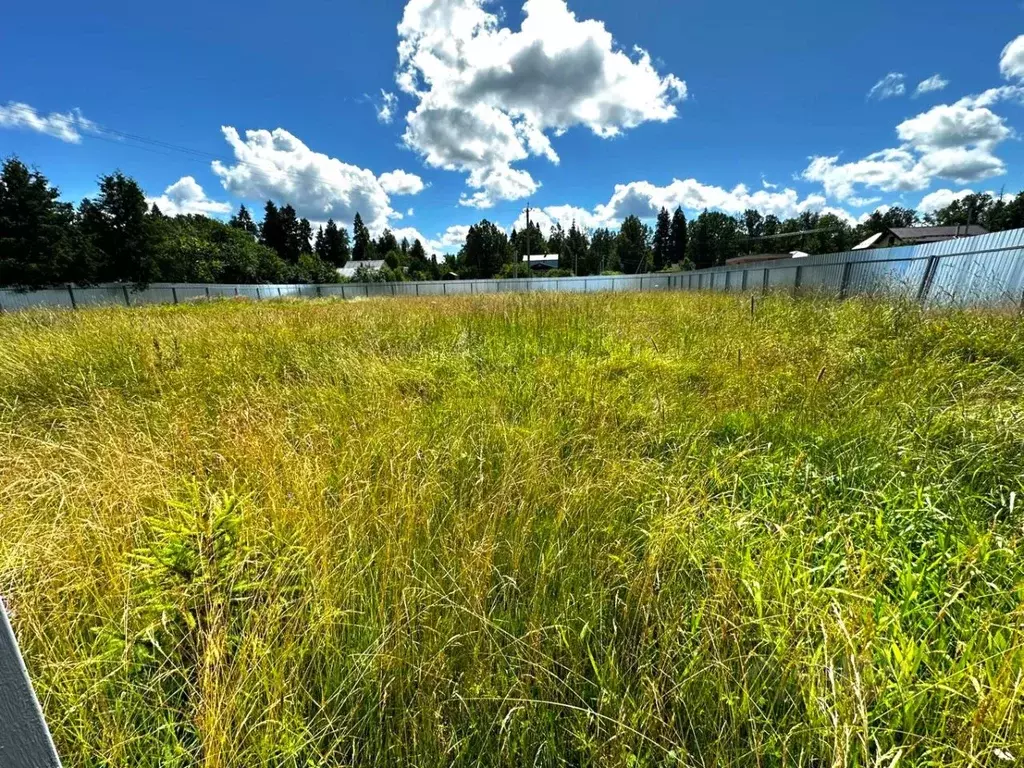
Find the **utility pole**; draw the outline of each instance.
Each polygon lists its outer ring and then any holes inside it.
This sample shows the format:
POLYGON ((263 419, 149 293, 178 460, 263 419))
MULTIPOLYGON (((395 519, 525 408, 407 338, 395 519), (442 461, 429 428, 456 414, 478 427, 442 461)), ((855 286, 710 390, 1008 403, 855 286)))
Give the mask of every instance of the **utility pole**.
MULTIPOLYGON (((530 236, 530 210, 531 212, 529 202, 525 210, 526 214, 526 260, 528 269, 531 269, 530 262, 531 249, 530 236)), ((516 275, 518 278, 518 264, 517 262, 516 275)))

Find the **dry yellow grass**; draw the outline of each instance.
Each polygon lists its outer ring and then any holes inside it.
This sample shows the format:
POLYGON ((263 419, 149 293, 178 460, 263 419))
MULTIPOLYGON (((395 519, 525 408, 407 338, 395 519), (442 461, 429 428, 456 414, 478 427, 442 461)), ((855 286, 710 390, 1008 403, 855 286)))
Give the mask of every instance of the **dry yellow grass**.
POLYGON ((0 316, 0 584, 63 759, 68 766, 843 765, 996 765, 1023 754, 1024 567, 1021 506, 1024 333, 1017 317, 998 313, 925 313, 912 305, 767 297, 751 318, 749 300, 725 295, 645 294, 242 303, 0 316))

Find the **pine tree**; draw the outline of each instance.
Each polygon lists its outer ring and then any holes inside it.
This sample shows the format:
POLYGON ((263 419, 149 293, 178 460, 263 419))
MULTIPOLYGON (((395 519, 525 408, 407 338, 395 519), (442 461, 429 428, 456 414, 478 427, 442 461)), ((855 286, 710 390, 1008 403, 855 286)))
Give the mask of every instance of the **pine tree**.
POLYGON ((376 243, 376 253, 386 259, 387 255, 393 251, 399 251, 399 245, 394 235, 390 229, 385 229, 376 243))
POLYGON ((681 207, 677 207, 672 219, 671 228, 671 234, 670 263, 677 264, 681 264, 686 260, 687 250, 687 221, 681 207))
POLYGON ((671 264, 671 220, 668 210, 662 207, 657 217, 657 222, 653 240, 653 269, 658 272, 671 264))
POLYGON ((231 218, 230 223, 231 227, 245 231, 254 237, 259 237, 259 229, 253 220, 249 211, 243 203, 236 215, 231 218))
POLYGON ((620 267, 616 250, 616 235, 606 228, 600 228, 593 233, 590 249, 591 265, 591 273, 598 274, 607 271, 619 271, 620 267))
POLYGON ((297 235, 297 246, 299 253, 311 253, 311 242, 313 236, 311 224, 305 217, 299 221, 296 233, 297 235))
POLYGON ((359 213, 356 213, 353 223, 353 237, 352 260, 357 261, 372 260, 374 252, 374 246, 368 230, 367 230, 359 213))
POLYGON ((337 227, 333 219, 329 219, 324 232, 324 253, 322 257, 325 262, 337 268, 343 267, 349 259, 349 239, 347 230, 343 227, 337 227))
POLYGON ((127 281, 142 285, 151 281, 155 275, 154 245, 147 219, 148 208, 143 191, 136 181, 119 171, 100 178, 100 192, 95 201, 88 199, 83 200, 80 213, 82 232, 99 257, 97 278, 101 281, 127 281))
POLYGON ((408 259, 409 271, 414 279, 431 279, 436 276, 433 273, 432 264, 427 258, 425 250, 419 239, 416 239, 410 247, 408 254, 408 259))
POLYGON ((286 234, 282 224, 281 213, 272 201, 267 201, 265 207, 264 218, 260 228, 260 243, 273 250, 282 258, 286 250, 286 234))
POLYGON ((571 264, 567 263, 565 252, 565 232, 561 226, 560 222, 556 222, 547 240, 547 247, 546 251, 534 251, 534 253, 547 253, 558 258, 558 269, 571 269, 571 264))
POLYGON ((50 186, 48 180, 38 171, 29 169, 16 157, 5 161, 0 172, 0 285, 36 288, 77 279, 72 269, 76 236, 74 211, 71 205, 59 202, 59 189, 50 186))
MULTIPOLYGON (((295 210, 289 203, 280 209, 280 219, 282 231, 282 249, 278 252, 287 263, 297 264, 299 256, 303 251, 301 239, 301 227, 295 210)), ((308 239, 306 247, 308 248, 308 239)))
POLYGON ((627 274, 634 274, 648 271, 650 260, 650 230, 638 217, 631 215, 624 220, 617 238, 616 251, 623 272, 627 274))
POLYGON ((588 265, 589 244, 586 234, 579 230, 573 221, 565 242, 566 260, 567 268, 572 270, 574 275, 586 274, 590 271, 588 265))
POLYGON ((327 261, 327 250, 323 227, 318 227, 315 237, 314 244, 314 253, 322 260, 327 261))

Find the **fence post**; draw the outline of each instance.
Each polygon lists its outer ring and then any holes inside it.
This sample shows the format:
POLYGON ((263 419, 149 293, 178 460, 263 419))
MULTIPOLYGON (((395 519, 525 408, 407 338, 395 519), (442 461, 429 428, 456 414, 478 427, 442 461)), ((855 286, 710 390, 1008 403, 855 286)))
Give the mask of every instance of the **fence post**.
POLYGON ((172 286, 171 288, 172 292, 173 303, 178 305, 178 298, 176 290, 176 287, 172 286))
POLYGON ((70 283, 67 283, 66 286, 70 298, 72 309, 77 309, 77 303, 74 294, 73 289, 70 283))
POLYGON ((917 300, 922 302, 927 299, 930 292, 939 257, 938 255, 931 255, 928 259, 925 271, 917 295, 917 300))
POLYGON ((392 290, 392 295, 395 296, 397 295, 396 289, 396 285, 393 281, 391 284, 392 290))
POLYGON ((316 296, 318 297, 322 297, 322 287, 319 283, 316 286, 316 296))
POLYGON ((415 295, 418 297, 420 294, 420 285, 418 281, 416 284, 415 282, 415 295))
POLYGON ((277 292, 278 298, 282 297, 281 288, 280 286, 277 286, 277 292))
POLYGON ((127 286, 122 286, 123 293, 126 304, 126 306, 131 306, 127 286))
POLYGON ((4 757, 3 765, 15 768, 20 766, 36 768, 60 768, 60 761, 19 651, 14 633, 7 616, 5 607, 0 599, 0 752, 4 757))
POLYGON ((258 301, 261 300, 261 292, 259 286, 256 286, 256 297, 258 301))
POLYGON ((208 301, 210 298, 210 291, 209 286, 205 286, 205 294, 208 301))
POLYGON ((238 285, 234 286, 234 295, 237 297, 239 294, 238 285))
POLYGON ((747 290, 748 274, 747 269, 743 269, 742 275, 741 290, 745 292, 747 290))
POLYGON ((794 285, 794 294, 798 293, 801 287, 802 271, 802 266, 797 266, 796 271, 794 285))
POLYGON ((766 295, 768 291, 769 283, 769 273, 770 271, 768 267, 765 267, 763 271, 762 288, 762 295, 766 295))
POLYGON ((844 264, 840 287, 839 298, 843 299, 847 298, 853 263, 847 260, 844 264))

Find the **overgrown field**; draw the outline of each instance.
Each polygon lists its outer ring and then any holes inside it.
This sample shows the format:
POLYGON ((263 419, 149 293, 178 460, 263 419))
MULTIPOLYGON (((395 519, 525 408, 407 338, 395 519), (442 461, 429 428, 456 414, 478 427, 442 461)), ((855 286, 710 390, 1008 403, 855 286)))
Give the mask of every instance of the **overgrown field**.
POLYGON ((1024 759, 1024 325, 1013 313, 927 313, 911 305, 767 297, 751 317, 749 300, 729 295, 634 294, 201 305, 0 316, 0 584, 65 766, 896 766, 998 766, 1024 759))

